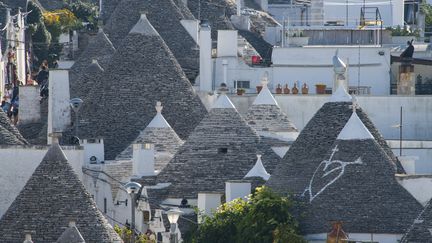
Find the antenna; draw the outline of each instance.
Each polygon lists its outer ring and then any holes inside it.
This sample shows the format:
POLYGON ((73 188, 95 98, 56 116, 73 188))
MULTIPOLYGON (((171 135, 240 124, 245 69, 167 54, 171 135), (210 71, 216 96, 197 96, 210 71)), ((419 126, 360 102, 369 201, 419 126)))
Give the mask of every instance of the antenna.
POLYGON ((360 43, 358 40, 358 74, 357 91, 357 95, 359 95, 360 91, 360 81, 361 73, 360 75, 361 67, 361 50, 360 43))

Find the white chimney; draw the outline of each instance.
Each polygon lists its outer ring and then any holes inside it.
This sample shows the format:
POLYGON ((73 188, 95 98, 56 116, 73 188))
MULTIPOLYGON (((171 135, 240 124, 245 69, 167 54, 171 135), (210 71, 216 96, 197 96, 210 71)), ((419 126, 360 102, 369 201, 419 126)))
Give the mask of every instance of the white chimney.
MULTIPOLYGON (((59 69, 54 70, 50 70, 49 81, 48 109, 48 125, 47 134, 54 132, 60 132, 64 131, 71 123, 71 109, 70 105, 69 78, 69 74, 67 70, 59 69)), ((48 137, 48 144, 51 144, 51 139, 52 138, 48 137)))
POLYGON ((237 57, 238 48, 237 45, 238 34, 237 30, 218 30, 217 49, 217 53, 218 57, 237 57))
POLYGON ((133 159, 132 157, 133 165, 133 176, 140 177, 147 176, 151 176, 155 175, 155 171, 154 167, 155 159, 154 161, 155 154, 154 145, 152 144, 133 144, 133 159))
POLYGON ((214 211, 221 205, 221 199, 222 193, 214 192, 210 192, 206 193, 198 193, 198 207, 199 211, 198 218, 198 223, 202 223, 203 216, 211 216, 214 211))
POLYGON ((83 139, 80 143, 84 148, 84 163, 87 164, 96 164, 103 163, 105 159, 104 156, 104 142, 102 138, 98 138, 94 139, 83 139))
POLYGON ((405 171, 408 175, 415 175, 416 173, 416 161, 420 158, 416 156, 399 156, 398 158, 402 165, 405 171))
POLYGON ((77 31, 73 31, 72 40, 72 46, 73 52, 75 52, 79 50, 78 39, 78 35, 77 31))
POLYGON ((202 24, 200 27, 199 35, 200 57, 200 71, 199 75, 200 85, 200 91, 213 91, 212 82, 212 56, 211 54, 212 50, 211 29, 208 24, 202 24))
POLYGON ((236 0, 237 12, 237 16, 240 16, 241 14, 241 9, 242 5, 241 1, 243 0, 236 0))
POLYGON ((251 184, 250 182, 242 181, 227 181, 226 184, 226 202, 229 202, 235 199, 240 198, 244 199, 244 198, 250 194, 251 194, 251 184))

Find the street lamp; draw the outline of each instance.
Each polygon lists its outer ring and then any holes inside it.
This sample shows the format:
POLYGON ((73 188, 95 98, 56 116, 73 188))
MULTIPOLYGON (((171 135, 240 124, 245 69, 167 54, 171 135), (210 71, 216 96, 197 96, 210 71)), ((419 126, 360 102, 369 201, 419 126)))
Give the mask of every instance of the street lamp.
POLYGON ((131 230, 132 232, 131 243, 134 243, 135 241, 135 214, 136 200, 136 196, 139 192, 142 186, 139 183, 135 182, 129 182, 124 186, 127 192, 131 197, 131 202, 132 200, 131 207, 131 230))
POLYGON ((183 212, 178 209, 169 209, 171 210, 167 211, 167 216, 169 221, 171 225, 170 230, 170 243, 178 243, 178 237, 176 231, 177 226, 177 222, 179 218, 182 213, 183 212))

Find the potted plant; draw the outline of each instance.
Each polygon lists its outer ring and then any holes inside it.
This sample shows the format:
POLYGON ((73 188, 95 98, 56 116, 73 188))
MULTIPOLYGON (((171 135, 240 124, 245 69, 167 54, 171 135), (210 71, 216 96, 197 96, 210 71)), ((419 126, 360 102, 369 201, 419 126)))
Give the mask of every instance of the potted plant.
POLYGON ((237 91, 237 95, 243 95, 246 91, 246 90, 242 88, 238 88, 237 91))
POLYGON ((308 45, 309 41, 309 37, 304 36, 302 31, 296 31, 299 33, 295 33, 295 31, 291 37, 289 37, 289 44, 295 46, 303 46, 308 45))
POLYGON ((326 86, 325 84, 319 83, 315 85, 316 87, 316 94, 325 94, 326 86))
POLYGON ((405 44, 413 39, 417 39, 415 38, 419 36, 419 30, 417 29, 413 31, 408 29, 407 25, 402 28, 401 26, 397 26, 396 28, 389 27, 386 29, 391 31, 392 41, 393 44, 405 44))

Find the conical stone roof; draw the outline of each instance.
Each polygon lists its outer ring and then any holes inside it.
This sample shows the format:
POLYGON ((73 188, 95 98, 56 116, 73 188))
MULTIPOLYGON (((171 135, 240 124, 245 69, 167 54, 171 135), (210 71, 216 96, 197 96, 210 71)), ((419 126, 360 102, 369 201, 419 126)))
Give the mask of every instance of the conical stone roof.
POLYGON ((2 109, 0 109, 0 145, 25 145, 29 143, 26 140, 20 133, 16 127, 12 125, 6 114, 4 113, 2 109))
POLYGON ((79 76, 75 81, 71 80, 70 81, 70 97, 73 98, 80 98, 84 100, 85 100, 87 96, 92 95, 88 93, 95 85, 96 82, 100 82, 101 80, 99 79, 104 71, 104 70, 96 59, 94 59, 91 63, 79 76))
POLYGON ((170 51, 162 39, 150 24, 144 14, 126 38, 114 56, 102 76, 101 81, 90 92, 95 98, 84 104, 80 116, 83 121, 80 125, 81 137, 104 137, 106 159, 113 159, 135 140, 141 131, 150 123, 154 116, 154 104, 160 100, 164 105, 164 115, 167 121, 182 139, 186 138, 207 112, 205 108, 170 51))
MULTIPOLYGON (((316 113, 301 132, 286 154, 276 171, 272 175, 266 185, 281 193, 290 193, 299 194, 303 193, 305 186, 309 181, 317 167, 313 164, 317 161, 322 161, 349 119, 352 114, 351 102, 327 102, 316 113)), ((394 174, 398 172, 403 174, 404 170, 389 147, 386 142, 363 110, 359 107, 357 114, 361 121, 370 132, 381 147, 382 147, 393 163, 394 174)))
POLYGON ((285 137, 292 137, 291 141, 294 141, 298 134, 298 131, 294 124, 292 123, 285 113, 282 112, 278 104, 271 93, 266 84, 264 84, 263 88, 249 109, 247 113, 245 118, 248 124, 252 127, 257 131, 259 135, 267 137, 278 138, 282 140, 288 139, 285 137))
POLYGON ((113 13, 105 26, 107 32, 115 47, 119 48, 124 45, 123 41, 131 29, 139 19, 141 13, 145 12, 147 17, 166 43, 183 69, 186 70, 198 70, 199 64, 199 52, 193 49, 197 44, 182 25, 179 20, 187 19, 176 5, 173 0, 148 0, 144 1, 140 0, 122 0, 113 13))
POLYGON ((63 152, 58 144, 53 144, 20 193, 0 220, 0 234, 2 242, 21 243, 25 231, 33 231, 32 238, 35 242, 56 242, 67 227, 71 219, 77 220, 77 226, 86 242, 91 242, 95 243, 104 242, 119 242, 120 238, 97 208, 95 203, 69 164, 63 152))
POLYGON ((321 160, 307 161, 315 169, 311 177, 307 177, 308 182, 304 186, 303 193, 300 198, 304 199, 306 209, 300 222, 300 227, 305 234, 323 233, 331 232, 331 221, 342 221, 345 232, 352 233, 399 234, 404 233, 411 224, 416 215, 422 208, 421 204, 417 202, 415 198, 398 183, 394 175, 394 164, 385 152, 367 130, 365 126, 357 126, 362 123, 354 112, 342 132, 347 128, 350 129, 354 137, 339 136, 321 160))
POLYGON ((416 219, 412 221, 410 226, 405 234, 402 238, 400 242, 403 243, 421 243, 432 242, 432 204, 432 200, 427 203, 427 204, 423 210, 420 213, 416 219))
POLYGON ((133 148, 132 144, 144 144, 149 143, 154 144, 155 150, 155 170, 161 171, 172 158, 179 148, 183 143, 183 142, 178 136, 165 119, 161 113, 162 109, 160 102, 156 105, 157 113, 153 119, 150 123, 139 135, 133 142, 133 143, 124 150, 116 159, 131 159, 133 152, 133 148))
POLYGON ((169 188, 168 196, 172 198, 196 198, 198 192, 209 191, 216 192, 224 192, 225 182, 229 180, 240 180, 254 167, 256 159, 256 154, 262 154, 265 168, 271 173, 274 169, 280 159, 270 148, 260 144, 260 137, 246 122, 231 104, 227 96, 222 94, 219 98, 214 107, 209 113, 199 124, 194 130, 173 158, 158 176, 157 181, 163 183, 172 183, 169 188))
MULTIPOLYGON (((80 90, 80 83, 76 81, 86 70, 93 60, 97 60, 100 66, 105 69, 110 61, 111 58, 115 51, 114 47, 110 40, 101 28, 95 37, 94 35, 90 40, 88 45, 85 50, 84 50, 71 68, 69 74, 71 90, 80 90)), ((87 93, 89 90, 82 90, 82 93, 87 93)))

